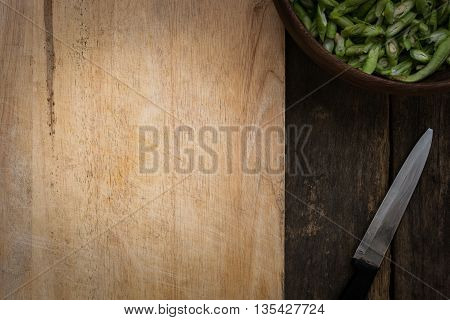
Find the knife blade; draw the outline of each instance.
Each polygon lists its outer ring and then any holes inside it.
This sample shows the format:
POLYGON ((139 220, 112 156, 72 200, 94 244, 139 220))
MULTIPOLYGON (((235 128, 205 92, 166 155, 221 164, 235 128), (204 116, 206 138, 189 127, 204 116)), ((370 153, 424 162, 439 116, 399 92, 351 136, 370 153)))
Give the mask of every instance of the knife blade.
POLYGON ((344 299, 364 299, 367 295, 374 277, 379 268, 389 246, 399 225, 408 204, 416 187, 426 162, 431 146, 433 134, 433 129, 428 129, 422 136, 411 151, 393 182, 389 190, 376 213, 371 223, 357 249, 353 257, 353 262, 356 269, 356 273, 349 283, 341 296, 344 299))

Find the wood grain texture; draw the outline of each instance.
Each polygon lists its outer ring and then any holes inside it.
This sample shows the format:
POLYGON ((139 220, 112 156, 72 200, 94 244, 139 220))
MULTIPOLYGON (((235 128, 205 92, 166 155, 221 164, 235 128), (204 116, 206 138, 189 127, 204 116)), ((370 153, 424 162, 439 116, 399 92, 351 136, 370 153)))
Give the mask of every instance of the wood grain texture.
MULTIPOLYGON (((287 112, 286 117, 287 148, 286 203, 286 263, 285 267, 286 299, 337 298, 351 273, 350 260, 359 241, 328 220, 318 215, 317 211, 321 212, 355 236, 362 237, 400 167, 419 138, 429 126, 434 129, 433 145, 426 166, 392 244, 371 289, 370 299, 441 299, 450 296, 448 239, 449 179, 450 168, 449 149, 450 128, 448 109, 450 98, 448 94, 425 97, 406 97, 379 95, 357 89, 339 81, 334 81, 287 112), (307 124, 312 126, 311 135, 304 150, 312 170, 312 175, 289 174, 300 149, 293 136, 289 135, 289 127, 307 124)), ((286 107, 331 78, 307 58, 288 35, 286 49, 286 107)))
MULTIPOLYGON (((230 160, 236 169, 230 174, 221 171, 208 175, 195 172, 191 176, 175 173, 143 174, 139 172, 139 127, 151 125, 172 132, 181 125, 187 125, 198 131, 204 125, 260 126, 270 120, 272 125, 284 127, 284 116, 278 116, 284 107, 284 29, 270 0, 193 1, 103 1, 21 0, 0 4, 0 23, 3 31, 0 37, 0 72, 1 140, 0 163, 1 171, 0 296, 10 298, 63 299, 226 299, 276 299, 282 297, 284 248, 283 199, 283 172, 263 179, 261 175, 245 175, 239 168, 240 158, 238 152, 232 157, 226 151, 226 141, 220 138, 217 144, 219 164, 230 160)), ((275 156, 283 156, 284 146, 274 144, 272 151, 275 156)), ((230 144, 237 150, 243 142, 237 135, 230 144)), ((171 165, 180 160, 170 156, 171 165)))
POLYGON ((427 128, 433 128, 433 141, 428 160, 418 185, 407 208, 392 245, 393 259, 396 264, 392 266, 393 270, 392 284, 394 294, 393 298, 400 299, 442 299, 450 297, 450 270, 449 263, 450 259, 449 246, 450 229, 448 217, 449 213, 450 197, 449 189, 450 183, 450 115, 449 111, 450 94, 419 98, 407 98, 393 97, 391 106, 392 142, 393 158, 392 167, 393 175, 397 172, 410 151, 417 141, 427 128))
MULTIPOLYGON (((32 123, 33 87, 33 72, 32 68, 33 60, 33 30, 32 26, 20 20, 5 7, 0 4, 0 23, 5 31, 4 26, 8 26, 8 32, 2 32, 0 39, 0 72, 2 81, 0 85, 0 180, 1 189, 0 194, 1 217, 0 230, 0 261, 1 265, 0 282, 0 289, 1 295, 27 281, 32 276, 32 248, 30 244, 32 229, 32 183, 33 173, 32 154, 33 146, 31 137, 32 123)), ((19 11, 31 15, 33 11, 32 2, 22 1, 16 4, 19 11)), ((31 297, 30 291, 18 293, 17 298, 27 299, 31 297)))
MULTIPOLYGON (((387 95, 368 94, 336 79, 286 112, 287 154, 286 179, 285 292, 286 299, 337 299, 352 273, 351 259, 361 238, 362 238, 388 188, 389 170, 389 108, 387 95), (311 175, 303 175, 299 172, 294 172, 295 157, 299 155, 300 147, 297 143, 295 137, 289 134, 289 127, 300 127, 308 124, 313 128, 303 150, 311 168, 311 175)), ((286 47, 286 108, 328 81, 331 77, 310 61, 296 45, 287 34, 286 47)), ((384 298, 389 297, 389 264, 382 267, 372 288, 371 297, 384 298)))

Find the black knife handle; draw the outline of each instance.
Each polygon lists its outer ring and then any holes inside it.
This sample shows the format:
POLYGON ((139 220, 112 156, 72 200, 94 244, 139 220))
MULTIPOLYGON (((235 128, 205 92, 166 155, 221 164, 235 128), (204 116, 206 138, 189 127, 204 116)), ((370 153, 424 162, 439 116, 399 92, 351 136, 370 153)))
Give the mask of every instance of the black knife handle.
POLYGON ((352 277, 343 291, 340 297, 341 300, 362 300, 367 299, 368 293, 375 276, 377 274, 378 268, 375 267, 361 261, 353 259, 353 263, 355 271, 352 277))

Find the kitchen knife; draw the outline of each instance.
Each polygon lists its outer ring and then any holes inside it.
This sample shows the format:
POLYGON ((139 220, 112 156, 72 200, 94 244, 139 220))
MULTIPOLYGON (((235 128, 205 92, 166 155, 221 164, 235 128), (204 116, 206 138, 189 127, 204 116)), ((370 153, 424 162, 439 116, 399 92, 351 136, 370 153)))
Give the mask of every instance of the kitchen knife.
POLYGON ((355 272, 341 295, 341 299, 365 299, 375 276, 380 266, 386 252, 392 240, 411 197, 420 177, 428 156, 431 145, 433 133, 432 129, 428 129, 419 140, 409 155, 396 177, 364 236, 355 253, 352 260, 355 268, 355 272))

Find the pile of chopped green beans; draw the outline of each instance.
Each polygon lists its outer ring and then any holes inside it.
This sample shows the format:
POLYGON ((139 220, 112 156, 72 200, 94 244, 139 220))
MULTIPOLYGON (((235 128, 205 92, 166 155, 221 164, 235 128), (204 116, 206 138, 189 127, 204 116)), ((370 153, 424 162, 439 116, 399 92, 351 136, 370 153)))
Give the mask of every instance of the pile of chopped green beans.
POLYGON ((438 70, 446 68, 450 63, 450 0, 346 0, 342 1, 332 0, 291 0, 294 11, 307 30, 320 41, 325 49, 353 67, 357 68, 368 74, 376 74, 403 82, 416 82, 426 78, 438 70))

